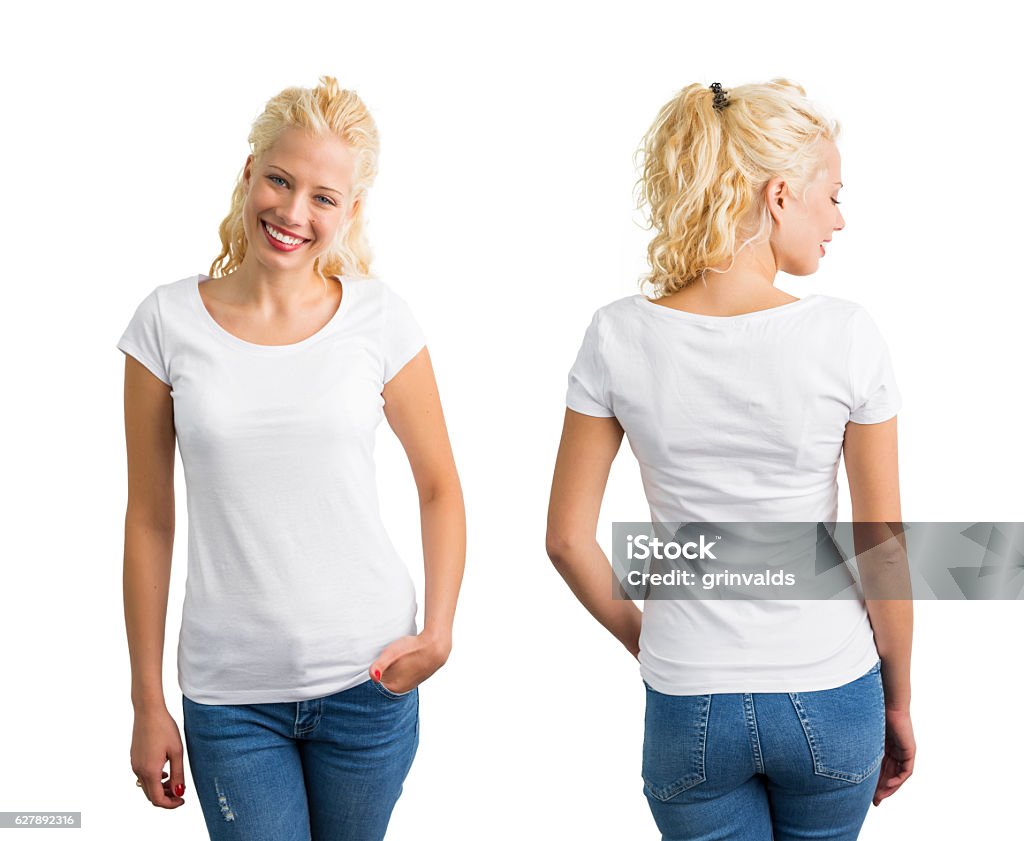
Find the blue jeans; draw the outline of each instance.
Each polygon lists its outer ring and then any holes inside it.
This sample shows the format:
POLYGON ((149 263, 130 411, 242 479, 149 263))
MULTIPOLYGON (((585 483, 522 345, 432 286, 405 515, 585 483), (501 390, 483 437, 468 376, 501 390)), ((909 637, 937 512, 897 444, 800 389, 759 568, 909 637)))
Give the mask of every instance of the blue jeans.
POLYGON ((647 688, 643 766, 644 790, 663 841, 704 841, 710 839, 737 841, 787 841, 810 838, 849 841, 856 839, 874 794, 884 750, 885 712, 879 661, 863 676, 837 688, 807 692, 671 696, 647 688))
POLYGON ((378 841, 382 839, 418 746, 419 728, 418 688, 398 695, 369 680, 345 691, 308 701, 233 705, 202 705, 183 696, 184 731, 191 775, 212 841, 378 841))

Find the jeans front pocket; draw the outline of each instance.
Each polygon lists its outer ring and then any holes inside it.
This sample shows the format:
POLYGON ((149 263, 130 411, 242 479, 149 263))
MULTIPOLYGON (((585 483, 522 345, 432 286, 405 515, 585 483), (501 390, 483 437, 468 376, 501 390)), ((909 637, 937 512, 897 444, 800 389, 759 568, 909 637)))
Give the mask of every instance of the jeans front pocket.
POLYGON ((858 784, 876 772, 884 755, 885 725, 884 695, 879 662, 863 676, 844 685, 832 689, 789 694, 806 736, 813 761, 815 774, 858 784))
POLYGON ((645 683, 647 695, 646 703, 642 774, 646 793, 660 801, 666 801, 705 781, 705 748, 712 695, 667 695, 656 691, 645 683))
POLYGON ((380 694, 389 699, 396 700, 407 698, 415 692, 417 687, 401 693, 396 693, 384 686, 381 682, 371 679, 370 683, 377 689, 380 694))

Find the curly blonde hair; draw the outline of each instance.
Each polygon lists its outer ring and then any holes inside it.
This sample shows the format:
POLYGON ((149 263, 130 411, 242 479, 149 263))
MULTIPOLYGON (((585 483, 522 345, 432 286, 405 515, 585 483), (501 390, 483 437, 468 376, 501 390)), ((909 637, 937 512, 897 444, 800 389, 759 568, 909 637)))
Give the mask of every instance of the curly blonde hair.
POLYGON ((662 108, 637 153, 643 157, 642 177, 638 180, 638 208, 649 207, 647 227, 657 230, 647 249, 651 271, 640 280, 649 284, 663 297, 693 284, 748 244, 771 234, 773 221, 763 193, 770 179, 782 176, 803 201, 808 187, 827 171, 818 141, 838 138, 840 123, 824 115, 807 99, 803 86, 778 77, 767 83, 742 85, 719 93, 702 84, 690 84, 662 108))
MULTIPOLYGON (((326 282, 327 275, 370 276, 371 253, 365 234, 364 210, 366 193, 376 177, 379 142, 377 127, 362 100, 352 91, 341 89, 334 77, 322 76, 316 88, 288 87, 268 101, 263 112, 254 120, 248 140, 256 166, 286 128, 298 128, 313 136, 335 135, 349 147, 354 157, 351 202, 359 201, 355 211, 341 227, 329 249, 314 262, 314 268, 326 282)), ((243 226, 242 211, 247 191, 242 168, 233 191, 229 213, 218 227, 222 250, 211 266, 210 278, 230 274, 240 266, 248 248, 243 226)))

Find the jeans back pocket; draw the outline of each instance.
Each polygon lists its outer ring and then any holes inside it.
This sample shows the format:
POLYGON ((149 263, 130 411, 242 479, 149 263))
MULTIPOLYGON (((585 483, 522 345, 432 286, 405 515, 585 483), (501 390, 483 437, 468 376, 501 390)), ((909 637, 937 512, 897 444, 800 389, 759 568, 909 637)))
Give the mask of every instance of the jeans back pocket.
POLYGON ((884 695, 879 662, 862 677, 836 688, 816 691, 789 693, 810 747, 815 774, 853 783, 860 783, 876 771, 884 755, 885 725, 884 695))
POLYGON ((660 801, 665 801, 705 781, 705 748, 711 702, 711 694, 677 696, 660 693, 645 683, 647 693, 642 774, 646 793, 660 801))

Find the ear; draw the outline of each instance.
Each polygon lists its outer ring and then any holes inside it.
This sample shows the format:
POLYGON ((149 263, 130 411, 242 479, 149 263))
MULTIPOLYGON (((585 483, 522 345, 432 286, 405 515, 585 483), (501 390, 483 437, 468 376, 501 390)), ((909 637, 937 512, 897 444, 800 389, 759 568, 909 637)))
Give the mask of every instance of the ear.
POLYGON ((351 221, 358 209, 361 203, 361 198, 355 198, 350 206, 346 216, 346 222, 351 221))
POLYGON ((770 180, 766 186, 765 191, 765 199, 766 205, 774 220, 777 221, 781 213, 792 199, 792 196, 786 181, 779 176, 770 180))
POLYGON ((254 160, 254 156, 251 153, 247 158, 243 170, 243 181, 248 188, 251 177, 252 164, 254 160))

